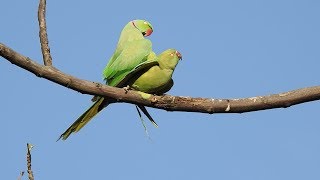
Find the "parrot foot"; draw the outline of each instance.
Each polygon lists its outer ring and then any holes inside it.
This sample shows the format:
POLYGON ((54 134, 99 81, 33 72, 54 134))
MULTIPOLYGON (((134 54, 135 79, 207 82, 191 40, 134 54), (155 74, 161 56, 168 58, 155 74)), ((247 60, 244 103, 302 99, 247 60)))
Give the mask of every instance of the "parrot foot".
POLYGON ((127 94, 130 89, 131 91, 131 87, 128 85, 125 87, 123 87, 124 90, 126 94, 127 94))
POLYGON ((100 96, 93 96, 91 100, 93 102, 97 101, 99 97, 100 96))

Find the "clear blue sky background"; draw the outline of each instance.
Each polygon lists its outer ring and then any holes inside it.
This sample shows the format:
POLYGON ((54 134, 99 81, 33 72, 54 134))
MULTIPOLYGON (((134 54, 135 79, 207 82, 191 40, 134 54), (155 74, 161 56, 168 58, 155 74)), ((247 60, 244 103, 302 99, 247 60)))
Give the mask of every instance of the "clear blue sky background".
MULTIPOLYGON (((176 180, 181 179, 192 180, 196 179, 251 180, 281 180, 320 179, 320 135, 319 102, 312 102, 284 109, 278 109, 240 114, 208 114, 177 112, 170 112, 154 109, 149 109, 160 126, 156 129, 147 121, 152 142, 147 138, 133 105, 127 104, 115 104, 106 109, 77 134, 73 135, 66 141, 55 142, 59 136, 91 103, 90 96, 81 94, 35 76, 0 58, 1 100, 1 116, 0 137, 1 143, 0 158, 1 179, 16 179, 21 170, 26 170, 26 142, 36 145, 33 151, 33 170, 37 180, 72 179, 131 179, 176 180)), ((247 0, 205 1, 199 0, 190 2, 162 0, 158 1, 59 1, 47 0, 47 23, 51 50, 55 67, 69 74, 88 80, 102 82, 102 70, 113 52, 123 26, 132 19, 148 19, 154 27, 154 32, 150 38, 155 52, 159 53, 168 48, 176 48, 182 53, 183 57, 174 74, 175 86, 169 93, 173 95, 220 98, 238 98, 272 94, 309 86, 319 85, 320 33, 320 1, 269 0, 261 1, 247 0)), ((42 64, 38 35, 37 9, 38 1, 9 0, 1 2, 0 42, 5 44, 42 64)))

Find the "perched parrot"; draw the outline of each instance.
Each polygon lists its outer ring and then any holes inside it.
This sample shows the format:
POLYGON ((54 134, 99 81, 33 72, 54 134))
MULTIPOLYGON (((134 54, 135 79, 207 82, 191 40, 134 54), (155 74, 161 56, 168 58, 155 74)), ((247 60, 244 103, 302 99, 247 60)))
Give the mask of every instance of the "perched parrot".
POLYGON ((132 89, 146 93, 160 95, 165 93, 171 89, 173 85, 172 75, 178 62, 182 59, 182 55, 178 51, 174 49, 168 49, 161 53, 157 58, 157 64, 153 64, 150 68, 149 64, 154 62, 153 61, 144 63, 145 64, 140 65, 141 67, 137 72, 133 71, 131 76, 127 83, 132 89), (144 65, 147 68, 143 68, 144 65))
MULTIPOLYGON (((139 64, 147 60, 152 60, 156 58, 155 52, 152 52, 152 46, 151 41, 144 39, 144 36, 150 36, 153 32, 153 28, 151 24, 147 21, 143 20, 133 20, 126 25, 121 33, 119 41, 116 49, 113 55, 110 59, 108 63, 103 72, 104 78, 106 80, 107 84, 111 86, 122 87, 119 83, 131 70, 139 64)), ((145 108, 145 110, 141 110, 157 128, 157 125, 145 108)), ((138 113, 140 111, 137 109, 138 113)))

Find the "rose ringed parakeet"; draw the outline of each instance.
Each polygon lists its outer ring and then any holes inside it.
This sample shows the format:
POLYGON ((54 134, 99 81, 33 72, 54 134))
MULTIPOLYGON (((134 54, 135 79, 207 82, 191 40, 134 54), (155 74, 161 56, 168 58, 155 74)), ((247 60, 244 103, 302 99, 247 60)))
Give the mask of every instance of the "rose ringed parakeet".
MULTIPOLYGON (((173 85, 172 75, 177 64, 182 58, 181 54, 176 50, 172 49, 168 49, 159 55, 157 59, 158 64, 150 67, 150 66, 146 68, 136 72, 134 76, 129 78, 131 79, 127 82, 131 87, 132 89, 152 94, 160 95, 165 93, 171 89, 173 85)), ((148 118, 151 122, 157 125, 154 121, 152 117, 148 112, 144 106, 140 105, 136 105, 137 108, 138 106, 142 111, 148 118)), ((140 112, 139 112, 138 107, 137 110, 142 121, 143 122, 140 112)), ((144 124, 145 130, 146 128, 144 124)), ((147 67, 147 63, 146 64, 147 67)))
MULTIPOLYGON (((151 41, 144 38, 145 37, 151 35, 153 31, 152 25, 148 22, 144 20, 133 20, 128 23, 123 29, 120 36, 116 49, 109 61, 103 72, 104 78, 109 86, 117 86, 126 75, 127 74, 138 65, 151 58, 155 58, 156 56, 152 50, 152 45, 151 41)), ((94 115, 95 115, 110 103, 109 100, 102 97, 97 97, 95 103, 74 122, 60 137, 64 140, 68 138, 71 133, 79 131, 82 127, 90 121, 94 115)))
POLYGON ((135 73, 133 77, 131 77, 127 83, 128 84, 129 84, 131 88, 135 90, 140 91, 151 94, 161 95, 170 90, 173 85, 172 75, 176 66, 178 63, 182 58, 182 56, 177 50, 173 49, 168 49, 160 54, 157 58, 158 65, 153 65, 152 67, 143 69, 135 73))
MULTIPOLYGON (((172 75, 177 64, 179 59, 180 61, 182 58, 181 54, 177 50, 173 49, 168 49, 160 54, 157 58, 157 61, 148 61, 138 66, 125 77, 129 80, 124 79, 123 81, 133 89, 147 93, 152 94, 160 95, 165 93, 170 90, 173 85, 172 75)), ((157 125, 145 107, 141 105, 136 105, 139 116, 143 123, 143 120, 139 111, 138 108, 144 113, 153 124, 157 127, 157 125)), ((145 125, 143 124, 145 128, 146 129, 145 125)))

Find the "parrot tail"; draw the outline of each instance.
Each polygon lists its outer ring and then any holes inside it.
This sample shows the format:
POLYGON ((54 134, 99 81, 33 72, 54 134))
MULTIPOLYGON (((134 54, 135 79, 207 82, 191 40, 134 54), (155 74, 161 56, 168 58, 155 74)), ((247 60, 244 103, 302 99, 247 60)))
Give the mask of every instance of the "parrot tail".
MULTIPOLYGON (((145 107, 145 106, 140 105, 136 105, 136 107, 139 107, 143 113, 147 116, 151 123, 157 128, 159 126, 157 124, 149 113, 145 107)), ((140 113, 138 108, 136 108, 138 112, 140 118, 143 122, 142 118, 141 113, 140 113)))
POLYGON ((77 132, 84 126, 99 112, 105 107, 109 104, 108 100, 107 100, 103 97, 97 97, 95 103, 85 112, 61 135, 57 141, 61 139, 64 140, 65 140, 69 137, 71 133, 75 133, 77 132))

